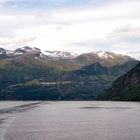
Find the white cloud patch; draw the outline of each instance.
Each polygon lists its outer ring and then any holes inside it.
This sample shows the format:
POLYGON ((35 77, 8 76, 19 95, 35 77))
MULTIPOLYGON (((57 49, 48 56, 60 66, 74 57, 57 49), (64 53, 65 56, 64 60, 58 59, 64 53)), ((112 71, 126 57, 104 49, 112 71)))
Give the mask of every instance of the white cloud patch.
POLYGON ((32 44, 32 42, 36 39, 32 37, 18 37, 10 38, 6 37, 8 38, 0 38, 0 47, 5 47, 7 49, 11 49, 9 50, 13 49, 12 50, 17 48, 18 47, 26 46, 27 44, 27 46, 32 44))

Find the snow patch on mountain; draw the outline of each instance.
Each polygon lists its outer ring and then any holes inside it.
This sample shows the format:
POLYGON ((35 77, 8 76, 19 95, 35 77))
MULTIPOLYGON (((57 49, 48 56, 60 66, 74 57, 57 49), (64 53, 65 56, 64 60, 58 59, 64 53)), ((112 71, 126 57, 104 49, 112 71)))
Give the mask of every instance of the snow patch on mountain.
POLYGON ((24 46, 24 47, 16 49, 14 52, 15 55, 26 54, 32 54, 37 53, 41 53, 41 50, 37 48, 33 47, 24 46))
POLYGON ((112 59, 116 57, 114 56, 120 56, 120 54, 117 54, 105 51, 96 51, 98 52, 94 52, 101 58, 104 58, 109 59, 107 58, 112 58, 112 59))
POLYGON ((99 52, 94 52, 100 57, 106 57, 104 58, 108 57, 106 55, 106 51, 97 51, 99 52))
POLYGON ((78 56, 77 54, 68 52, 58 51, 45 51, 42 53, 50 57, 63 58, 74 58, 78 56))

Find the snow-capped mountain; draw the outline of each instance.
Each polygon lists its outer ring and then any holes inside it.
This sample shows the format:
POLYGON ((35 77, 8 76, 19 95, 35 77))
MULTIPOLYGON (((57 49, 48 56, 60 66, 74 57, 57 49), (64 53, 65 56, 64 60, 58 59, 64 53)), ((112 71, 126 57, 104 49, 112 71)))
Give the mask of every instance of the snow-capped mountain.
POLYGON ((46 51, 44 52, 43 53, 43 54, 49 56, 50 57, 63 58, 74 58, 78 56, 77 54, 68 52, 58 51, 46 51))
POLYGON ((0 58, 10 57, 15 56, 29 56, 32 58, 36 59, 40 59, 46 63, 51 63, 49 64, 56 63, 55 65, 57 65, 59 63, 65 66, 69 66, 77 68, 77 66, 79 67, 92 64, 98 62, 106 66, 110 66, 122 64, 126 63, 127 61, 136 60, 129 56, 118 54, 106 51, 96 51, 89 53, 80 54, 80 55, 73 53, 69 52, 57 51, 44 51, 42 52, 39 48, 33 47, 25 46, 23 47, 15 49, 17 50, 12 51, 1 48, 0 49, 0 58), (52 59, 49 59, 50 58, 52 59))
POLYGON ((41 53, 41 50, 38 48, 25 46, 24 47, 18 48, 14 51, 14 54, 17 55, 24 54, 28 54, 41 53))
POLYGON ((130 57, 130 56, 118 54, 106 51, 94 51, 96 52, 86 53, 82 54, 77 57, 76 58, 76 62, 79 63, 81 64, 79 65, 85 65, 89 64, 88 65, 92 64, 96 62, 98 62, 103 65, 106 66, 120 65, 132 60, 136 60, 135 59, 130 57))
POLYGON ((101 58, 105 58, 106 59, 111 58, 112 59, 118 57, 122 57, 126 55, 118 54, 106 51, 95 51, 94 53, 93 51, 93 55, 95 53, 96 54, 101 58))
POLYGON ((0 55, 4 55, 2 56, 6 55, 9 55, 13 53, 13 51, 4 49, 2 48, 0 48, 0 55))
POLYGON ((33 54, 37 54, 41 56, 41 57, 46 56, 54 58, 64 58, 71 59, 77 57, 78 55, 73 53, 60 51, 42 51, 38 48, 34 47, 23 46, 25 47, 17 48, 13 53, 13 55, 19 55, 26 54, 24 55, 33 54))
POLYGON ((115 54, 105 51, 98 51, 94 53, 97 54, 99 57, 104 58, 114 58, 113 54, 114 55, 115 54))
POLYGON ((11 51, 13 50, 8 50, 1 48, 0 49, 0 55, 10 55, 14 56, 15 55, 28 54, 32 54, 41 53, 41 50, 37 48, 33 47, 34 48, 31 47, 25 46, 23 47, 15 49, 17 50, 11 51))
POLYGON ((0 55, 10 55, 14 56, 21 55, 35 55, 42 56, 40 57, 46 56, 54 58, 64 58, 71 59, 77 57, 78 55, 74 53, 59 51, 42 51, 38 48, 34 47, 24 46, 25 47, 18 48, 13 51, 4 49, 2 48, 0 48, 0 55))

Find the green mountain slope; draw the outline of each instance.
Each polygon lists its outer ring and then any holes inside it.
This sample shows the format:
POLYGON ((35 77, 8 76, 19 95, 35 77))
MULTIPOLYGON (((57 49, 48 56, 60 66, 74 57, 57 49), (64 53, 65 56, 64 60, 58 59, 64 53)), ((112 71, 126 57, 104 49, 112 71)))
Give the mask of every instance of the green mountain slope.
POLYGON ((106 94, 102 95, 100 99, 109 100, 118 100, 135 101, 140 101, 140 63, 138 63, 138 65, 127 73, 119 78, 115 81, 113 82, 112 87, 108 90, 106 94))
MULTIPOLYGON (((35 99, 38 100, 43 100, 47 99, 48 100, 52 100, 59 99, 59 97, 63 100, 91 100, 96 99, 96 98, 99 93, 103 93, 111 84, 117 77, 121 75, 127 71, 131 63, 131 66, 136 64, 136 62, 128 62, 126 63, 128 64, 111 67, 108 67, 110 68, 100 65, 102 64, 97 63, 87 66, 84 67, 79 70, 76 70, 71 72, 63 73, 59 74, 51 71, 51 72, 47 69, 36 69, 32 69, 34 72, 29 73, 25 71, 20 73, 19 71, 16 71, 18 76, 23 73, 29 75, 27 79, 23 79, 26 75, 22 75, 22 80, 20 79, 19 79, 12 81, 14 83, 9 82, 9 84, 2 88, 0 95, 0 99, 9 99, 24 100, 22 99, 29 100, 35 99)), ((17 78, 10 78, 12 79, 16 79, 17 78)))

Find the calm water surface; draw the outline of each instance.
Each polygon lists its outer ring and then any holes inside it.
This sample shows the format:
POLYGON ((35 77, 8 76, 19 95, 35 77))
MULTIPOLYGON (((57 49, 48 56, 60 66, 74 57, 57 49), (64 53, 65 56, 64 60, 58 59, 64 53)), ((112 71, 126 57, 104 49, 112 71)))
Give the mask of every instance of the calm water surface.
POLYGON ((116 102, 82 101, 70 101, 66 102, 0 102, 0 140, 140 140, 140 103, 136 102, 116 102))

